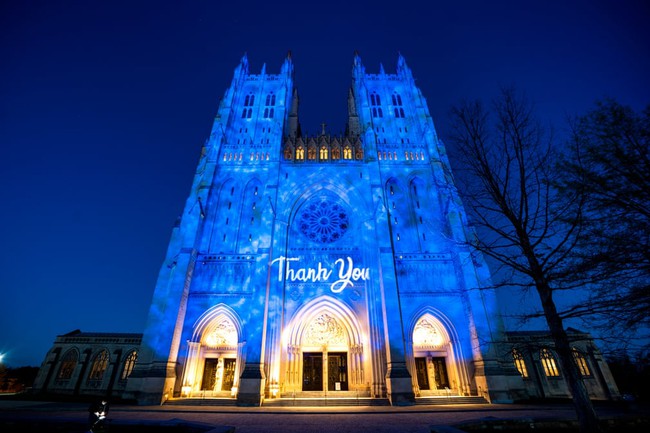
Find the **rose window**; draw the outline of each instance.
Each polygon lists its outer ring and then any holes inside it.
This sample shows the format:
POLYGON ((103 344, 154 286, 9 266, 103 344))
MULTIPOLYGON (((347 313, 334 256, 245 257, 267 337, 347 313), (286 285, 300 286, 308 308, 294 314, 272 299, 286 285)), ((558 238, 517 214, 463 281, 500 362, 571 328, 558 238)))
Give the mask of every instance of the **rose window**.
POLYGON ((312 241, 322 243, 331 243, 336 241, 341 238, 348 229, 349 225, 348 215, 343 207, 326 199, 320 201, 309 203, 302 211, 299 217, 299 228, 301 232, 312 241))

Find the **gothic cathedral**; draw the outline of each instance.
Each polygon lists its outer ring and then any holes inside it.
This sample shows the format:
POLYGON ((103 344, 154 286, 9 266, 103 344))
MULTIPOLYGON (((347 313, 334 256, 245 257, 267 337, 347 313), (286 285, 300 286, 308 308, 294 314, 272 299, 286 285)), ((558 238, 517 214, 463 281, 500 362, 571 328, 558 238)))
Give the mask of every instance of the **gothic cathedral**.
POLYGON ((504 337, 495 298, 491 290, 477 290, 489 286, 490 273, 481 256, 467 246, 471 234, 453 180, 445 149, 438 137, 426 103, 403 56, 398 57, 396 73, 367 74, 359 56, 354 56, 348 100, 348 124, 344 136, 302 135, 298 113, 298 93, 293 80, 293 63, 289 54, 278 74, 250 73, 247 57, 242 58, 222 99, 208 140, 203 148, 189 197, 173 232, 157 282, 135 369, 129 377, 126 392, 143 404, 160 403, 164 398, 231 397, 241 405, 261 405, 264 401, 285 396, 308 396, 387 398, 391 405, 413 404, 415 397, 431 395, 483 396, 490 401, 511 401, 512 378, 518 377, 512 362, 502 363, 495 342, 504 337))

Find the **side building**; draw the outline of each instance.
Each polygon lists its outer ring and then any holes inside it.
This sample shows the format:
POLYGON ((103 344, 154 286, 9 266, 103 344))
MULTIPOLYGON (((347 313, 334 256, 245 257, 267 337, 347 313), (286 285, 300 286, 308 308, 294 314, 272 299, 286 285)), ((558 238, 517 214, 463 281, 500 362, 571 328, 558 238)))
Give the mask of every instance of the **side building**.
POLYGON ((133 370, 137 360, 142 340, 142 334, 121 333, 106 333, 84 332, 77 330, 56 337, 53 347, 48 352, 40 368, 33 386, 33 392, 44 394, 79 396, 114 396, 121 397, 126 389, 127 380, 133 370))

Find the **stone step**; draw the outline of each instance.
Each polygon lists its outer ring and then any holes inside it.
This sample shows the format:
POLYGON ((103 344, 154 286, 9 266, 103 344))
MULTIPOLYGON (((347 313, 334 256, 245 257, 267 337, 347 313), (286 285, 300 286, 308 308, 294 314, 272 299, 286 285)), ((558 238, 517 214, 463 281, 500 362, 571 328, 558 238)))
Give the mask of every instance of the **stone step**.
MULTIPOLYGON (((385 398, 355 397, 343 397, 327 398, 322 396, 312 397, 301 396, 296 398, 286 397, 271 399, 266 399, 262 405, 266 407, 331 407, 354 406, 390 406, 389 400, 385 398)), ((426 396, 415 398, 415 405, 439 405, 462 404, 488 404, 485 398, 476 396, 426 396)), ((233 398, 179 398, 166 401, 164 405, 175 406, 236 406, 237 399, 233 398)))
POLYGON ((233 398, 177 398, 168 400, 163 404, 170 406, 236 406, 237 399, 233 398))
POLYGON ((356 397, 342 398, 327 398, 319 397, 317 398, 285 398, 269 399, 265 400, 263 405, 266 407, 315 407, 348 406, 389 406, 388 399, 363 397, 355 398, 356 397))
POLYGON ((488 401, 484 397, 478 396, 426 396, 422 397, 417 397, 415 400, 417 405, 438 405, 461 404, 488 404, 488 401))

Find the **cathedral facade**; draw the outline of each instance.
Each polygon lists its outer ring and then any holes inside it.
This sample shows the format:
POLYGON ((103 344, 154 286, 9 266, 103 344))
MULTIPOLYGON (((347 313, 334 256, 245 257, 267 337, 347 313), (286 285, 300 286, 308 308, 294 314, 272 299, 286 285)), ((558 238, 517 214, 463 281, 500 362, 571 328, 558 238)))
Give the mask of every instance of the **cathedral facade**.
MULTIPOLYGON (((354 397, 394 405, 410 405, 418 398, 477 396, 490 402, 508 402, 539 398, 571 397, 547 332, 504 332, 488 268, 480 255, 468 245, 472 233, 457 193, 443 143, 439 140, 426 103, 403 57, 399 55, 395 73, 367 74, 359 56, 355 55, 349 92, 347 129, 342 136, 330 136, 324 129, 315 136, 302 135, 298 114, 298 92, 294 86, 292 58, 287 56, 278 74, 250 73, 247 58, 243 57, 221 102, 208 140, 203 148, 188 199, 174 228, 158 278, 143 335, 75 331, 58 336, 43 362, 33 388, 36 393, 107 396, 156 406, 168 400, 235 399, 238 405, 255 406, 304 397, 318 405, 318 397, 330 399, 354 397)), ((588 334, 570 329, 575 360, 592 399, 614 399, 619 396, 611 372, 588 334)))
POLYGON ((160 402, 163 396, 190 397, 199 395, 234 396, 241 405, 259 405, 266 399, 290 395, 310 395, 387 397, 392 405, 411 404, 416 396, 431 394, 484 395, 491 401, 509 401, 516 371, 511 363, 503 364, 494 343, 503 337, 494 292, 487 290, 490 274, 482 258, 467 245, 470 234, 443 144, 438 137, 426 103, 403 56, 398 57, 396 73, 367 73, 358 54, 354 58, 348 100, 348 122, 344 136, 301 134, 291 55, 287 56, 278 74, 250 73, 247 57, 242 58, 222 99, 208 140, 205 144, 184 210, 173 231, 165 260, 160 271, 138 359, 127 385, 127 394, 141 402, 160 402))

